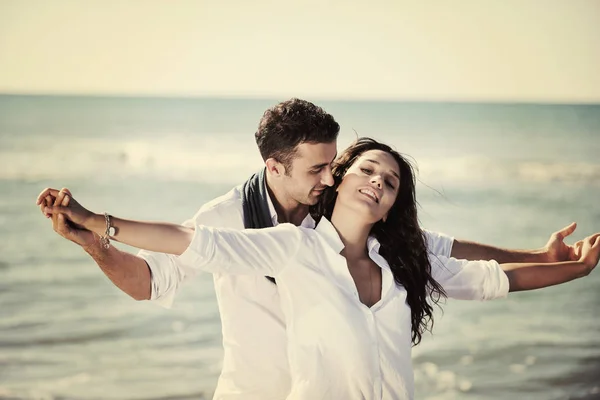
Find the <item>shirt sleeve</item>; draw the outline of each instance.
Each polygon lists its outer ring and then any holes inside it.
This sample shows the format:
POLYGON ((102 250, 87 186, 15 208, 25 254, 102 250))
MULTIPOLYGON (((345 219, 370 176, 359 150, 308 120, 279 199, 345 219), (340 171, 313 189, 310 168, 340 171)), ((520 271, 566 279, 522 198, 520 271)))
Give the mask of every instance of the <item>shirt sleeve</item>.
POLYGON ((200 270, 213 273, 277 276, 288 264, 290 259, 296 256, 303 240, 303 229, 287 223, 272 228, 235 230, 231 229, 222 229, 199 225, 195 226, 195 232, 191 243, 184 253, 179 256, 179 262, 189 270, 200 270))
MULTIPOLYGON (((167 308, 171 308, 176 294, 182 283, 198 274, 199 270, 187 268, 181 262, 177 256, 170 254, 153 252, 145 250, 138 251, 138 256, 145 260, 151 272, 151 294, 150 301, 167 308)), ((193 228, 196 224, 217 225, 219 224, 220 217, 214 208, 208 208, 202 207, 192 219, 185 221, 182 225, 193 228)))
POLYGON ((441 256, 430 254, 429 257, 431 265, 432 277, 442 286, 449 298, 465 300, 485 300, 506 297, 509 291, 509 284, 508 277, 495 260, 485 261, 475 261, 461 260, 449 257, 441 256))
POLYGON ((425 236, 426 240, 427 247, 429 252, 435 255, 447 257, 450 257, 454 241, 454 238, 445 234, 424 229, 423 231, 425 236))

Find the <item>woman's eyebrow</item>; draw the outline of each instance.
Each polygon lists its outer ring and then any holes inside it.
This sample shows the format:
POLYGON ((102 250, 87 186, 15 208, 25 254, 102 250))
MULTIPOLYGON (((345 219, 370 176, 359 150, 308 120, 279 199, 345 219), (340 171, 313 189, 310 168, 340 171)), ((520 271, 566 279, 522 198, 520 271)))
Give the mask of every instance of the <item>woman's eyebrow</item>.
MULTIPOLYGON (((392 169, 390 169, 389 172, 399 180, 400 180, 400 177, 398 173, 392 169)), ((368 161, 375 164, 380 165, 380 162, 375 160, 369 159, 365 159, 365 161, 368 161)))

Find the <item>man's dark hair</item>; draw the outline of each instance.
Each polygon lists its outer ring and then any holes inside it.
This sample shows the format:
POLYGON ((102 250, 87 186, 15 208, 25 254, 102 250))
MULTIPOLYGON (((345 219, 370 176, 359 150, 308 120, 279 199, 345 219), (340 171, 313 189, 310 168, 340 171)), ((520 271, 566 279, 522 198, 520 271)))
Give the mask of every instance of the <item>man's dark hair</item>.
POLYGON ((297 146, 302 143, 330 143, 336 140, 340 129, 339 125, 332 116, 319 107, 310 102, 296 98, 292 98, 266 110, 261 119, 255 137, 260 152, 263 159, 274 158, 285 166, 287 174, 291 169, 291 163, 296 155, 297 146))

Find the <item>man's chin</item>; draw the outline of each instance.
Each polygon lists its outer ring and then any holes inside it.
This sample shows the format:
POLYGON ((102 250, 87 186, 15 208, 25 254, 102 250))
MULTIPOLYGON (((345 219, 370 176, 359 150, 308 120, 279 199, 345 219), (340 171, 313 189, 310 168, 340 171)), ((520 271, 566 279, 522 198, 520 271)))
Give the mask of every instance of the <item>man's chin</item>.
POLYGON ((323 193, 323 191, 313 191, 309 196, 307 199, 307 205, 313 206, 314 205, 318 203, 323 193))

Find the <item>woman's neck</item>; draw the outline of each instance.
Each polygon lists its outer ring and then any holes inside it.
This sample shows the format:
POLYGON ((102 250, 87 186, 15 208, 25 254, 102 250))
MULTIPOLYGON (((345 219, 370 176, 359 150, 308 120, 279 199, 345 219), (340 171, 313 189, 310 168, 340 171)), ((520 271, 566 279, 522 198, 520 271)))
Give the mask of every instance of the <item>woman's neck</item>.
POLYGON ((331 219, 331 222, 337 231, 344 245, 344 249, 341 254, 348 259, 357 259, 367 257, 367 241, 373 224, 364 222, 356 219, 354 214, 351 216, 344 210, 336 206, 333 211, 331 219))

